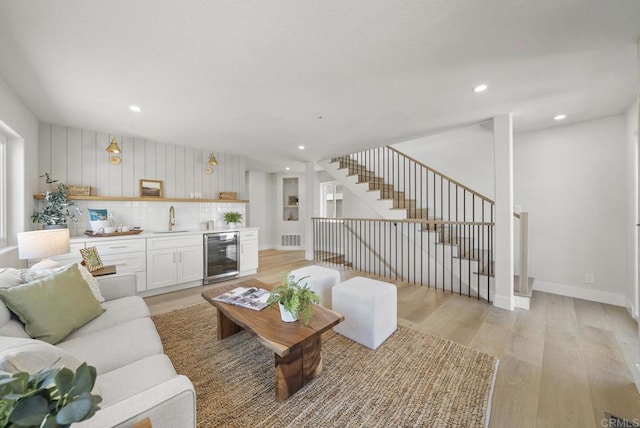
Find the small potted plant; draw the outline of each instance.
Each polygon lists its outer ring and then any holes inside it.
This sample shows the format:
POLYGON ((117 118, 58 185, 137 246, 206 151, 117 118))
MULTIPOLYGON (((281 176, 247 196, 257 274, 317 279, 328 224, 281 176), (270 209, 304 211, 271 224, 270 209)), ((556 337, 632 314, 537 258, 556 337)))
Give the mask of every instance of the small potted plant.
POLYGON ((94 387, 96 378, 96 369, 84 363, 77 368, 75 373, 68 368, 58 368, 41 371, 35 374, 23 372, 12 374, 0 371, 0 426, 25 427, 29 426, 50 427, 68 427, 72 424, 91 418, 99 408, 98 404, 103 400, 100 396, 91 393, 94 387))
POLYGON ((299 284, 304 280, 308 278, 308 276, 297 279, 289 272, 284 272, 282 278, 282 283, 271 291, 267 303, 273 307, 276 303, 279 305, 282 320, 286 322, 292 322, 298 320, 301 316, 304 324, 308 325, 311 319, 312 311, 312 304, 318 304, 320 301, 319 296, 312 290, 308 286, 306 282, 302 285, 299 284))
MULTIPOLYGON (((43 224, 43 229, 67 228, 67 221, 77 222, 80 211, 76 206, 75 202, 68 200, 67 193, 67 188, 62 182, 56 189, 47 191, 44 198, 43 205, 40 209, 35 209, 31 217, 33 222, 43 224)), ((45 177, 45 180, 48 185, 54 184, 58 181, 51 178, 48 172, 40 177, 45 177)))
POLYGON ((225 223, 232 226, 241 222, 242 218, 242 214, 238 212, 232 212, 234 211, 230 212, 225 212, 223 216, 224 218, 225 223))

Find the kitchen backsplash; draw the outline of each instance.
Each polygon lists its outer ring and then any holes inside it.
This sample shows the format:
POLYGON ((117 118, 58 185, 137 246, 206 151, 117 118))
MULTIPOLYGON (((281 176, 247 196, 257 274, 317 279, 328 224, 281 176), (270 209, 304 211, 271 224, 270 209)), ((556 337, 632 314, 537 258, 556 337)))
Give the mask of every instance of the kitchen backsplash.
POLYGON ((240 226, 246 225, 246 203, 179 202, 115 201, 76 201, 77 206, 82 212, 78 223, 69 223, 70 231, 72 236, 82 235, 85 230, 90 229, 87 208, 106 209, 113 213, 116 225, 128 225, 140 227, 146 231, 168 231, 169 215, 169 208, 173 205, 175 212, 175 223, 174 230, 206 230, 206 222, 213 220, 216 229, 226 227, 223 218, 224 213, 231 211, 240 212, 243 218, 240 226))

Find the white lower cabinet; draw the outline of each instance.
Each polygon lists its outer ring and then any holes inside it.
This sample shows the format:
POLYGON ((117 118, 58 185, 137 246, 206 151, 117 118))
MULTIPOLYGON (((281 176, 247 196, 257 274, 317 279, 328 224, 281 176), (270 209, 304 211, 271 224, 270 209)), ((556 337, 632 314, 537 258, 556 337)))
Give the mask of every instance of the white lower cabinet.
MULTIPOLYGON (((188 235, 151 237, 138 236, 110 238, 87 238, 77 237, 72 239, 70 252, 52 258, 64 264, 80 262, 82 258, 79 250, 88 247, 96 247, 104 265, 116 265, 117 275, 135 274, 137 292, 147 296, 194 286, 201 285, 204 277, 203 238, 202 234, 188 235)), ((258 229, 240 230, 239 239, 239 276, 255 274, 258 268, 258 229)), ((34 264, 39 260, 29 260, 29 266, 34 264)))
POLYGON ((187 282, 200 281, 204 278, 203 251, 202 241, 199 246, 195 247, 180 248, 178 255, 178 283, 187 282))
POLYGON ((203 250, 202 235, 192 236, 164 238, 147 238, 147 290, 151 290, 174 285, 203 280, 203 250))
POLYGON ((248 231, 240 231, 239 238, 240 251, 239 266, 240 276, 255 274, 259 265, 258 248, 259 248, 258 241, 258 230, 250 230, 248 231))
POLYGON ((154 289, 173 285, 177 283, 177 272, 176 251, 173 249, 168 249, 166 250, 157 250, 149 251, 147 256, 147 289, 154 289))
MULTIPOLYGON (((53 260, 57 261, 63 265, 82 261, 82 257, 79 250, 84 248, 95 247, 102 261, 103 265, 116 265, 116 276, 127 274, 136 274, 136 288, 137 292, 143 292, 146 288, 146 239, 114 239, 102 238, 98 240, 78 241, 76 237, 70 245, 70 253, 52 257, 53 260)), ((29 261, 29 267, 33 264, 38 261, 29 261)))
POLYGON ((99 254, 104 265, 116 265, 116 276, 127 274, 136 274, 136 288, 137 292, 142 292, 146 290, 146 240, 142 239, 119 239, 117 240, 108 240, 96 242, 86 242, 87 247, 95 246, 99 254))

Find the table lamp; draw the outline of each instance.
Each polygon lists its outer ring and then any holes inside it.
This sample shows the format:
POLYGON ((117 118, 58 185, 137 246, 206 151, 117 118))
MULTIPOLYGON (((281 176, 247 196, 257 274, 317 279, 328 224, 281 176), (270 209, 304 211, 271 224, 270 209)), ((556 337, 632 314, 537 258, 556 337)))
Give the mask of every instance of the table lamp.
POLYGON ((61 266, 61 264, 48 258, 50 257, 70 252, 70 242, 69 229, 52 229, 17 233, 18 247, 18 255, 20 259, 35 259, 41 258, 43 259, 39 262, 30 268, 34 270, 51 269, 61 266))

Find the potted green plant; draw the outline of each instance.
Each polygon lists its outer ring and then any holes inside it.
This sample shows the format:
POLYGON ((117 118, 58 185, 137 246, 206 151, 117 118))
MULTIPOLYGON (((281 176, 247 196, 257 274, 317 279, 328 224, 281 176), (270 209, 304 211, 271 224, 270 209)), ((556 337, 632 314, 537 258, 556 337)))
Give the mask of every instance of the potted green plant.
POLYGON ((227 225, 231 225, 240 223, 243 217, 241 213, 232 211, 230 212, 225 212, 223 216, 224 220, 227 225))
POLYGON ((312 304, 318 304, 320 301, 319 296, 312 290, 308 286, 306 282, 302 285, 300 283, 309 277, 307 276, 295 280, 295 276, 290 273, 284 272, 282 277, 282 281, 280 285, 271 290, 267 303, 272 306, 279 305, 282 320, 286 322, 292 322, 298 320, 302 315, 302 320, 305 325, 308 325, 311 319, 312 311, 312 304))
MULTIPOLYGON (((62 182, 58 187, 53 190, 48 190, 45 195, 43 204, 39 209, 35 209, 31 217, 33 222, 43 224, 43 229, 66 228, 68 221, 77 222, 80 211, 76 206, 75 202, 68 199, 67 194, 67 188, 62 182)), ((40 177, 45 177, 46 183, 50 186, 58 181, 51 178, 48 172, 40 177)))
POLYGON ((73 423, 82 421, 91 418, 99 408, 98 404, 103 400, 100 396, 91 394, 96 380, 96 369, 84 363, 77 368, 76 372, 64 367, 40 371, 34 375, 25 372, 13 373, 0 372, 0 427, 68 427, 73 423))

